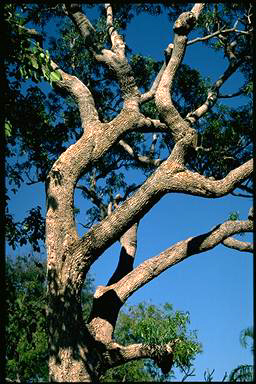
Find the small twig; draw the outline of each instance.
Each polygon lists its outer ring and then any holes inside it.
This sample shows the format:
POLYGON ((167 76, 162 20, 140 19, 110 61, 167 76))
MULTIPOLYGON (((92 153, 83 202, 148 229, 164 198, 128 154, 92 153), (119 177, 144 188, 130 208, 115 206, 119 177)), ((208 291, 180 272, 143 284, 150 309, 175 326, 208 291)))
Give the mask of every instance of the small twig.
POLYGON ((249 35, 249 32, 245 31, 242 31, 235 28, 232 28, 228 29, 221 29, 211 34, 204 37, 199 37, 194 39, 187 42, 187 45, 191 45, 198 42, 205 41, 206 41, 214 37, 216 37, 220 35, 220 34, 234 32, 243 34, 248 35, 249 35))

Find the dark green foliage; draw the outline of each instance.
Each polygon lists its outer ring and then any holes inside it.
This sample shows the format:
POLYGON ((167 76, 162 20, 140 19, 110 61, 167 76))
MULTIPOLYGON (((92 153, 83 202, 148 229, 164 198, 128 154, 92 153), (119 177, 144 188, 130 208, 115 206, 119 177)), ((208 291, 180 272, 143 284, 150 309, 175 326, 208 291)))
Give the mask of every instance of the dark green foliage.
POLYGON ((251 116, 251 105, 241 107, 236 109, 218 104, 215 109, 207 113, 207 122, 204 118, 200 123, 198 128, 200 135, 198 144, 203 147, 197 153, 196 158, 191 159, 190 166, 195 170, 206 176, 212 176, 216 179, 220 179, 233 169, 244 163, 252 157, 252 136, 253 134, 251 116))
MULTIPOLYGON (((191 368, 195 355, 202 351, 202 347, 198 340, 195 332, 188 331, 189 318, 189 314, 179 311, 174 311, 170 303, 160 307, 149 304, 141 303, 137 306, 132 306, 125 312, 121 312, 119 316, 114 336, 117 341, 125 345, 136 343, 156 344, 161 345, 176 339, 178 343, 175 345, 174 362, 174 368, 191 368)), ((106 381, 123 380, 128 381, 132 380, 137 381, 142 381, 141 375, 144 375, 143 381, 163 381, 170 380, 174 374, 173 368, 167 375, 163 375, 161 371, 155 363, 148 359, 144 359, 144 365, 137 361, 109 370, 102 380, 106 381)))
POLYGON ((14 261, 7 261, 6 266, 7 315, 6 339, 7 351, 6 350, 7 359, 6 374, 8 378, 14 380, 18 379, 22 381, 32 379, 38 381, 43 379, 47 381, 48 363, 48 350, 47 333, 45 312, 46 298, 45 292, 46 288, 46 281, 45 264, 31 258, 19 257, 14 261))
MULTIPOLYGON (((254 367, 251 365, 246 364, 242 364, 237 367, 233 369, 229 376, 229 381, 234 382, 253 382, 254 380, 254 372, 255 374, 254 367)), ((254 345, 255 337, 253 327, 249 327, 242 330, 240 336, 240 342, 242 347, 247 348, 248 346, 248 337, 252 342, 252 347, 251 349, 253 353, 254 349, 254 345)))
MULTIPOLYGON (((23 257, 19 256, 14 260, 8 258, 6 262, 6 287, 7 305, 6 342, 7 349, 6 352, 7 361, 6 370, 6 375, 9 379, 25 381, 33 380, 33 382, 42 381, 48 381, 48 336, 46 318, 46 262, 28 255, 23 257)), ((90 310, 92 301, 93 281, 89 275, 82 291, 82 300, 84 317, 87 318, 90 310)))
POLYGON ((229 377, 229 381, 232 382, 253 382, 253 375, 254 371, 253 370, 253 366, 249 365, 240 365, 232 371, 229 377))
POLYGON ((45 237, 45 220, 42 216, 41 212, 41 208, 39 206, 31 209, 28 216, 24 220, 20 222, 15 222, 11 214, 6 213, 5 235, 9 245, 14 249, 16 249, 17 243, 21 246, 26 244, 29 242, 32 246, 34 252, 40 252, 40 241, 44 241, 45 237))

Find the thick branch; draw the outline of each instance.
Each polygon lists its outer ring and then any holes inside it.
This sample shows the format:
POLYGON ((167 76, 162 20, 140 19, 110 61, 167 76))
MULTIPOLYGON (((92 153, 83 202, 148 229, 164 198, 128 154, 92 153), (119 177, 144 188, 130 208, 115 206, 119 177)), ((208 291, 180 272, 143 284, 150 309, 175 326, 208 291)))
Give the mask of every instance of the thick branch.
POLYGON ((91 93, 84 83, 75 76, 70 75, 59 68, 57 64, 51 61, 51 65, 54 70, 58 70, 61 76, 61 80, 55 81, 54 83, 56 87, 65 91, 73 97, 77 103, 79 108, 82 125, 85 130, 87 125, 92 123, 99 122, 99 118, 98 113, 95 106, 94 100, 91 93))
POLYGON ((207 251, 215 247, 233 234, 244 232, 251 232, 253 229, 252 221, 248 220, 249 221, 228 221, 220 225, 219 225, 209 232, 198 236, 189 238, 178 243, 156 256, 144 262, 125 277, 117 283, 112 286, 111 289, 115 290, 116 294, 121 302, 124 303, 128 298, 133 293, 168 268, 180 262, 186 258, 193 255, 207 251))
POLYGON ((243 242, 231 237, 230 237, 226 239, 221 243, 227 247, 238 250, 240 251, 253 253, 253 243, 247 242, 243 242))
POLYGON ((103 49, 99 53, 97 47, 95 47, 96 35, 89 21, 82 12, 81 5, 73 4, 67 7, 68 13, 84 39, 86 47, 92 52, 96 60, 103 63, 108 66, 111 71, 115 74, 121 89, 122 97, 124 101, 124 107, 139 111, 138 104, 140 93, 135 81, 132 69, 125 56, 125 45, 121 37, 112 26, 112 21, 113 17, 112 12, 112 7, 108 4, 106 5, 107 13, 107 27, 108 27, 112 42, 112 50, 103 49))
MULTIPOLYGON (((161 80, 163 74, 166 68, 166 62, 164 62, 162 66, 149 91, 141 95, 139 101, 141 104, 150 100, 154 98, 157 89, 161 80)), ((195 5, 192 10, 197 21, 199 15, 201 12, 204 6, 204 4, 195 4, 195 5)), ((169 44, 169 45, 166 50, 166 53, 168 57, 168 62, 170 58, 173 50, 173 44, 169 44)), ((193 44, 193 41, 187 43, 187 45, 192 44, 193 44)))
POLYGON ((167 374, 170 370, 172 366, 173 362, 173 350, 175 347, 176 339, 166 344, 162 345, 150 344, 152 345, 144 344, 132 344, 127 346, 123 346, 117 343, 113 342, 108 344, 106 353, 103 354, 103 364, 105 365, 105 369, 109 369, 109 368, 124 364, 130 361, 139 359, 144 358, 149 358, 153 359, 162 370, 163 373, 167 374))
POLYGON ((90 265, 110 246, 124 234, 133 224, 139 220, 168 192, 179 192, 209 198, 215 198, 223 196, 234 190, 239 184, 251 175, 253 168, 253 159, 232 171, 223 180, 211 180, 199 174, 186 170, 179 164, 166 160, 157 169, 135 193, 129 198, 109 216, 91 229, 84 237, 77 241, 70 256, 72 266, 79 274, 85 269, 89 269, 90 265), (81 271, 76 268, 79 263, 81 271))
POLYGON ((121 37, 113 26, 113 17, 112 6, 109 4, 105 4, 105 6, 107 14, 107 25, 112 44, 112 51, 117 54, 121 57, 124 58, 125 54, 125 45, 122 37, 121 37))
POLYGON ((85 45, 88 49, 92 49, 96 48, 96 36, 94 27, 92 26, 90 22, 84 14, 83 15, 82 9, 82 5, 77 3, 73 4, 68 4, 68 2, 65 6, 68 15, 76 26, 77 28, 84 40, 85 45))
POLYGON ((193 27, 195 23, 195 17, 192 12, 185 12, 176 21, 173 28, 175 33, 174 41, 174 45, 171 57, 164 71, 155 94, 155 101, 162 120, 164 121, 172 132, 175 142, 179 141, 186 134, 190 127, 182 118, 172 103, 171 95, 173 82, 174 77, 182 61, 185 52, 187 40, 187 35, 193 27))
POLYGON ((174 77, 183 59, 185 52, 187 41, 187 35, 193 28, 205 4, 195 4, 191 11, 182 13, 176 21, 173 28, 175 33, 174 40, 174 44, 171 56, 162 76, 155 94, 155 102, 159 112, 161 120, 164 121, 169 128, 176 143, 180 142, 179 147, 176 147, 173 159, 180 162, 180 164, 184 164, 185 160, 186 154, 190 147, 196 148, 197 144, 197 138, 196 131, 190 127, 190 126, 181 116, 173 104, 171 96, 174 77), (182 142, 181 140, 185 138, 182 142))
POLYGON ((133 268, 134 261, 137 247, 137 234, 138 224, 136 223, 129 229, 128 229, 120 239, 121 246, 121 250, 118 264, 116 269, 109 281, 107 285, 111 285, 115 283, 130 272, 133 268))

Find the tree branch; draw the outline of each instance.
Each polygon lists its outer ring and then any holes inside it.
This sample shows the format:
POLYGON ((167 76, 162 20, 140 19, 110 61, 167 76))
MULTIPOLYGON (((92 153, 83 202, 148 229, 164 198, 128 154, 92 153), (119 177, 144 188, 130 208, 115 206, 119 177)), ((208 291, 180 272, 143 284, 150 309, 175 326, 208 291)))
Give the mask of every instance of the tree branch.
POLYGON ((171 57, 163 73, 155 94, 155 101, 161 118, 171 130, 173 137, 176 142, 183 138, 190 129, 189 125, 186 123, 172 103, 171 95, 173 82, 174 77, 182 61, 185 52, 187 40, 187 35, 192 29, 196 22, 196 18, 192 12, 184 12, 176 21, 173 28, 175 33, 174 40, 174 45, 171 57))
POLYGON ((238 240, 230 237, 226 239, 221 243, 227 247, 238 250, 240 251, 253 253, 253 243, 247 242, 243 242, 238 240))
POLYGON ((109 4, 105 4, 105 7, 107 15, 107 22, 106 22, 111 40, 112 44, 112 51, 121 57, 124 58, 125 54, 125 45, 122 37, 121 37, 113 26, 113 17, 112 6, 109 4))
POLYGON ((163 74, 166 68, 166 63, 164 62, 161 68, 152 85, 150 90, 140 96, 139 103, 142 104, 153 99, 155 95, 157 89, 161 80, 163 74))
POLYGON ((244 232, 253 232, 253 225, 252 221, 248 220, 246 221, 229 221, 217 226, 209 232, 198 236, 189 238, 179 242, 158 255, 142 263, 126 276, 118 282, 109 288, 115 291, 120 301, 124 303, 134 292, 157 276, 165 270, 178 263, 190 256, 207 251, 215 247, 233 234, 244 232))
POLYGON ((249 35, 249 32, 244 31, 240 30, 238 30, 235 28, 225 29, 221 28, 213 33, 203 37, 199 37, 194 39, 187 42, 187 46, 190 45, 194 44, 198 42, 206 41, 214 37, 216 37, 220 35, 221 34, 225 33, 229 33, 234 32, 242 34, 249 35))
POLYGON ((161 162, 161 159, 152 159, 151 157, 140 155, 134 152, 133 148, 127 143, 123 140, 120 140, 119 143, 120 146, 135 160, 145 165, 153 165, 157 167, 161 162))
POLYGON ((58 70, 61 76, 61 80, 54 81, 56 87, 67 92, 74 98, 77 103, 79 108, 82 125, 84 129, 90 124, 93 123, 100 122, 97 110, 95 106, 94 100, 92 95, 90 91, 82 81, 75 76, 70 75, 62 70, 56 63, 51 60, 51 66, 54 70, 58 70))
POLYGON ((176 344, 178 340, 173 340, 168 343, 163 345, 151 344, 132 344, 127 346, 123 346, 117 343, 112 342, 107 345, 107 351, 103 355, 103 364, 105 369, 121 365, 130 361, 139 359, 144 358, 152 358, 165 375, 170 371, 173 364, 173 352, 176 344))
POLYGON ((219 78, 212 86, 208 93, 208 95, 206 101, 199 107, 194 111, 187 114, 185 120, 191 124, 192 125, 214 106, 219 96, 219 90, 221 87, 225 82, 239 67, 243 62, 243 61, 242 57, 241 59, 234 61, 230 62, 228 67, 223 74, 219 78))
MULTIPOLYGON (((159 72, 152 85, 151 89, 147 92, 141 95, 139 102, 141 103, 141 104, 150 100, 154 98, 157 89, 163 74, 166 68, 166 62, 168 62, 171 56, 173 49, 174 45, 170 43, 165 51, 167 60, 163 64, 159 72)), ((193 8, 191 12, 193 12, 196 19, 197 20, 199 15, 205 5, 197 3, 193 8)))
MULTIPOLYGON (((181 192, 187 194, 209 198, 215 198, 223 196, 231 192, 242 182, 251 175, 253 168, 253 160, 249 161, 232 171, 222 180, 211 180, 199 174, 187 170, 178 163, 172 162, 168 159, 161 164, 157 169, 132 196, 124 202, 109 216, 93 227, 80 239, 75 243, 69 266, 79 274, 85 269, 88 270, 95 261, 102 253, 125 233, 128 229, 145 215, 166 193, 173 192, 181 192), (78 261, 74 254, 79 255, 79 263, 80 269, 78 270, 77 265, 78 261)), ((76 277, 73 281, 80 280, 76 277)))
POLYGON ((97 49, 96 44, 96 32, 94 28, 88 19, 84 14, 82 11, 82 4, 74 3, 67 3, 66 2, 65 7, 67 14, 76 26, 81 36, 83 37, 85 46, 90 50, 92 50, 97 49))
POLYGON ((129 229, 128 229, 120 239, 121 247, 120 255, 118 264, 115 271, 112 276, 108 281, 107 285, 111 285, 115 283, 132 271, 137 247, 137 235, 138 223, 136 223, 129 229))
POLYGON ((139 111, 138 104, 140 93, 135 81, 132 69, 125 56, 125 45, 121 37, 113 27, 113 22, 112 7, 108 4, 105 6, 107 11, 107 25, 112 42, 112 50, 103 49, 99 52, 99 50, 95 44, 96 40, 96 35, 94 30, 89 21, 83 13, 81 5, 77 4, 72 4, 66 6, 69 15, 74 23, 77 27, 81 35, 84 39, 86 46, 92 53, 97 61, 104 63, 116 76, 116 78, 120 86, 122 97, 124 101, 124 107, 133 110, 139 111))

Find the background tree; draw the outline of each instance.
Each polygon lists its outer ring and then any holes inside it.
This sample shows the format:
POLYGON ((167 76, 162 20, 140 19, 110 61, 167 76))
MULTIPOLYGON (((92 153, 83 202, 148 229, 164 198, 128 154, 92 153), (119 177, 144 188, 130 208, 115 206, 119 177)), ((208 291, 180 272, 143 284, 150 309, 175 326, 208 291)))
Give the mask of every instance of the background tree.
MULTIPOLYGON (((6 121, 7 151, 13 147, 27 158, 13 167, 8 162, 7 173, 12 183, 19 186, 23 172, 32 183, 43 180, 46 184, 47 199, 46 240, 48 259, 48 313, 50 340, 50 379, 56 381, 85 381, 96 380, 109 368, 142 357, 152 358, 164 372, 169 372, 182 339, 169 339, 163 346, 146 342, 125 346, 112 339, 119 310, 130 295, 166 269, 191 255, 206 251, 221 243, 235 249, 251 251, 253 246, 229 237, 237 233, 252 231, 252 220, 229 220, 199 236, 181 241, 133 269, 137 238, 137 227, 140 220, 166 193, 176 192, 210 198, 222 197, 238 188, 251 194, 252 154, 250 112, 251 104, 239 110, 224 108, 218 104, 218 99, 233 96, 220 94, 221 86, 239 69, 245 76, 245 85, 237 93, 244 94, 251 92, 252 6, 248 5, 187 5, 170 13, 170 17, 178 17, 173 26, 175 40, 167 47, 164 61, 160 63, 134 55, 129 49, 125 50, 124 37, 119 33, 132 16, 132 6, 100 5, 100 15, 94 25, 89 22, 81 5, 72 4, 67 6, 58 5, 50 10, 47 5, 25 5, 21 8, 23 28, 32 40, 28 44, 29 60, 25 59, 25 67, 21 73, 21 77, 33 76, 26 65, 51 81, 56 92, 45 97, 38 87, 31 87, 19 114, 11 113, 6 121), (92 310, 86 326, 83 321, 80 295, 84 280, 92 264, 119 238, 121 245, 120 262, 107 285, 96 288, 92 310), (227 59, 227 68, 216 82, 209 85, 194 71, 187 66, 182 66, 182 60, 187 46, 198 41, 210 42, 216 36, 218 44, 212 48, 222 49, 227 59), (33 43, 35 36, 26 24, 33 21, 40 31, 38 35, 44 37, 43 24, 50 14, 71 20, 62 26, 60 41, 52 41, 50 54, 42 52, 41 46, 33 43), (82 224, 89 230, 80 237, 76 229, 74 199, 74 190, 80 190, 95 205, 88 211, 89 221, 82 224), (130 184, 125 180, 125 172, 135 167, 142 171, 142 183, 130 184), (28 124, 22 118, 27 104, 35 106, 28 124), (188 40, 187 34, 194 29, 200 34, 198 39, 188 40), (56 118, 56 111, 63 111, 63 122, 56 118), (35 180, 29 174, 35 170, 35 180)), ((17 25, 16 21, 10 20, 13 16, 13 9, 6 7, 6 26, 17 25)), ((7 239, 11 242, 11 230, 18 227, 8 215, 7 239)), ((36 247, 42 233, 38 231, 33 237, 30 231, 27 237, 36 247)), ((12 246, 22 238, 23 234, 14 233, 12 246)), ((160 12, 159 8, 148 6, 149 12, 160 12)), ((17 74, 8 72, 9 82, 17 74)), ((143 5, 134 7, 139 12, 143 9, 143 5)), ((11 40, 12 28, 7 34, 11 40)), ((23 224, 23 230, 32 229, 23 224)), ((11 71, 10 53, 8 67, 11 71)))
MULTIPOLYGON (((229 380, 233 382, 253 382, 254 380, 254 369, 253 365, 246 364, 242 364, 237 367, 233 369, 229 376, 229 380)), ((248 342, 247 338, 251 338, 252 340, 252 353, 254 350, 254 332, 252 327, 249 327, 241 331, 240 340, 241 345, 245 348, 247 348, 248 344, 248 342)))

